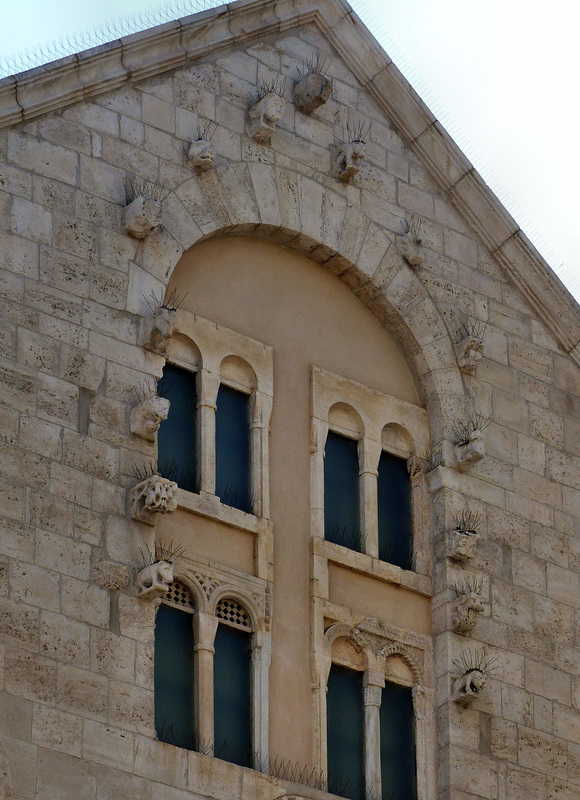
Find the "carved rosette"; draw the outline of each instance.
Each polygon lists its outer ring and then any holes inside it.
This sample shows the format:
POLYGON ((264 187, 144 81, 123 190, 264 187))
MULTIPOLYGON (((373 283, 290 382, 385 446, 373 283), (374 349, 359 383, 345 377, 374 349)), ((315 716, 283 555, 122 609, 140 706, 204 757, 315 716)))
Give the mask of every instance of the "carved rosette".
POLYGON ((177 508, 176 492, 178 487, 176 483, 158 475, 154 475, 145 479, 131 489, 132 509, 132 518, 150 525, 154 525, 157 514, 173 513, 177 508))

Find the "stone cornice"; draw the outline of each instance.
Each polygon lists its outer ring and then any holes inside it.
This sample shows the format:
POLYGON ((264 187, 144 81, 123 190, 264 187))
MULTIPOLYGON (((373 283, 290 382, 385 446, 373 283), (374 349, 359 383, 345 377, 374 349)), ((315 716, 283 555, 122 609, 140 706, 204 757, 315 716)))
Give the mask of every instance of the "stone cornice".
POLYGON ((548 326, 567 353, 580 365, 580 316, 577 303, 467 159, 344 0, 241 0, 225 5, 144 31, 0 81, 0 127, 6 127, 115 89, 127 83, 152 77, 229 46, 236 46, 258 37, 312 23, 319 28, 383 111, 397 126, 407 144, 421 160, 453 203, 501 264, 543 322, 548 326))

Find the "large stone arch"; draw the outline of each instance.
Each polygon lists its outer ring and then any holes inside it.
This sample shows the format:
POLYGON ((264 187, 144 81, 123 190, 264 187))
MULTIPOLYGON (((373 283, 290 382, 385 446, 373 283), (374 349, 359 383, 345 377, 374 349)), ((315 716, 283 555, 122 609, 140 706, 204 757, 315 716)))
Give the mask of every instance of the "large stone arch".
POLYGON ((199 241, 215 236, 250 235, 269 239, 297 251, 325 267, 344 281, 394 337, 403 350, 416 378, 420 394, 429 414, 434 444, 450 436, 455 422, 465 414, 466 395, 453 344, 443 318, 424 285, 400 255, 391 232, 372 221, 350 198, 349 187, 328 186, 305 175, 270 164, 256 163, 234 163, 191 177, 168 194, 163 203, 163 226, 144 240, 136 255, 129 294, 129 311, 145 313, 145 297, 151 293, 161 297, 180 256, 199 241))

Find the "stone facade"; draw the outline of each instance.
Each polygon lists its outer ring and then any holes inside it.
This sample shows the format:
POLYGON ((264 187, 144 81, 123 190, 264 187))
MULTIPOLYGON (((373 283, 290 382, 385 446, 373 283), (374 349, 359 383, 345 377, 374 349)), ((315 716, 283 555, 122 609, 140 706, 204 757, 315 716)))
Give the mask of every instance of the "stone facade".
MULTIPOLYGON (((325 772, 325 682, 332 662, 364 669, 369 708, 384 678, 414 689, 418 800, 571 800, 580 793, 580 317, 574 301, 343 0, 242 0, 0 82, 0 673, 0 797, 15 800, 164 800, 304 797, 322 800, 326 793, 279 773, 270 775, 157 741, 153 719, 153 649, 156 603, 136 595, 141 551, 160 535, 179 539, 186 550, 174 573, 192 592, 206 681, 218 599, 232 596, 249 610, 254 651, 253 736, 261 756, 286 758, 325 772), (169 292, 188 290, 188 260, 214 246, 288 258, 350 295, 382 326, 397 380, 358 376, 356 359, 340 352, 312 368, 311 417, 301 465, 310 472, 304 497, 310 521, 297 528, 303 571, 288 561, 276 474, 284 421, 276 414, 277 347, 269 347, 268 314, 284 316, 282 307, 260 313, 260 331, 239 331, 223 285, 224 320, 211 315, 193 292, 174 313, 169 292), (166 359, 201 373, 202 486, 199 494, 172 487, 170 513, 134 514, 130 491, 156 457, 155 425, 142 434, 133 430, 134 410, 161 375, 166 359), (323 447, 328 428, 348 432, 364 452, 361 482, 369 546, 360 554, 326 541, 321 532, 323 447), (252 514, 219 503, 212 474, 215 398, 220 381, 252 394, 252 514), (381 447, 408 459, 413 491, 415 568, 407 571, 378 559, 373 543, 376 507, 371 483, 381 447), (313 63, 323 64, 333 94, 305 114, 293 103, 294 89, 313 63), (256 141, 249 112, 267 84, 286 94, 268 141, 256 141), (348 128, 365 134, 364 156, 346 182, 333 174, 333 149, 348 128), (296 691, 300 720, 287 719, 285 662, 293 636, 305 646, 303 680, 296 691), (142 238, 126 232, 130 189, 157 209, 142 238), (211 125, 212 162, 190 163, 190 148, 211 125), (475 357, 466 360, 466 333, 484 332, 475 357), (295 577, 305 601, 294 614, 288 586, 295 577), (472 617, 465 623, 458 600, 468 595, 472 617), (384 437, 388 424, 411 438, 384 437), (422 257, 409 259, 408 232, 422 257), (293 726, 283 753, 284 723, 293 726)), ((199 729, 207 728, 212 709, 200 708, 199 729)))

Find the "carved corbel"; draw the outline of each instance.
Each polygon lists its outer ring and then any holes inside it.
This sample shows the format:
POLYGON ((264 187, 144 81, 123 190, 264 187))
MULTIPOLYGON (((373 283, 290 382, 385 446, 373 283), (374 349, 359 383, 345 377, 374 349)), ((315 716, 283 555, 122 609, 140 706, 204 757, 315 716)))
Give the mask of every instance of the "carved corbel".
POLYGON ((330 96, 332 91, 332 85, 330 80, 323 74, 330 65, 330 64, 319 58, 314 62, 308 62, 305 66, 308 70, 305 75, 301 75, 301 79, 296 85, 294 91, 294 103, 297 109, 307 115, 311 113, 326 103, 330 96))
POLYGON ((148 198, 142 195, 138 195, 124 210, 124 229, 126 234, 132 238, 141 239, 145 238, 151 231, 158 227, 161 221, 162 205, 161 200, 154 198, 148 198))
POLYGON ((411 266, 416 267, 421 266, 424 260, 424 252, 422 240, 420 234, 421 220, 413 215, 409 220, 406 219, 402 221, 403 232, 397 236, 396 243, 399 251, 403 257, 411 266))
POLYGON ((459 368, 464 374, 473 375, 476 373, 477 365, 482 357, 484 348, 484 338, 486 327, 477 322, 469 322, 462 326, 462 332, 463 336, 460 342, 456 346, 457 359, 459 368))
POLYGON ((485 651, 468 650, 461 653, 460 657, 453 663, 458 671, 453 683, 452 694, 452 700, 462 706, 467 708, 479 696, 486 686, 488 676, 493 669, 496 659, 488 659, 485 651))
POLYGON ((476 463, 484 457, 485 453, 485 447, 482 432, 490 422, 491 418, 484 418, 480 415, 476 414, 464 423, 457 423, 454 429, 455 439, 455 456, 457 465, 463 463, 470 464, 476 463))
POLYGON ((155 523, 156 515, 174 512, 177 508, 176 492, 178 487, 175 482, 155 474, 146 478, 131 489, 132 511, 132 518, 153 526, 155 523))
POLYGON ((463 634, 471 632, 475 626, 479 615, 484 609, 484 603, 482 595, 483 582, 475 579, 467 579, 455 585, 454 590, 456 597, 451 606, 451 621, 454 632, 463 634))
POLYGON ((163 306, 158 306, 151 314, 141 318, 139 336, 139 342, 143 348, 159 355, 166 355, 170 340, 176 330, 176 309, 163 306))
POLYGON ((285 79, 281 78, 270 82, 262 82, 258 95, 258 99, 249 110, 249 134, 258 144, 270 144, 271 137, 275 130, 276 125, 283 116, 287 100, 284 95, 285 85, 285 79))
POLYGON ((137 596, 141 599, 154 600, 167 593, 169 589, 169 585, 173 582, 173 564, 166 561, 159 561, 143 568, 136 576, 137 596))
POLYGON ((186 160, 189 166, 199 172, 208 171, 213 165, 216 156, 216 152, 211 140, 216 128, 215 123, 210 122, 206 127, 200 128, 198 138, 191 143, 188 151, 186 160))
POLYGON ((476 555, 477 547, 477 543, 480 537, 477 529, 481 521, 481 516, 464 508, 461 514, 454 516, 454 528, 447 532, 447 557, 457 561, 465 562, 471 559, 476 555))
POLYGON ((154 441, 161 422, 167 419, 170 405, 169 399, 154 395, 144 399, 131 409, 130 416, 130 427, 131 433, 140 437, 148 441, 154 441))

